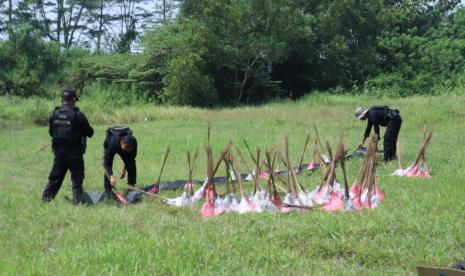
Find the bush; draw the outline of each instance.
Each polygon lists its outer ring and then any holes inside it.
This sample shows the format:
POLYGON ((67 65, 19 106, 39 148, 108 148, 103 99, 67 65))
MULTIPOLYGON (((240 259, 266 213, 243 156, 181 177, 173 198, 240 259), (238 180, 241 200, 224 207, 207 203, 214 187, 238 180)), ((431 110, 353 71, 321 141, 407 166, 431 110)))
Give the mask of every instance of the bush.
POLYGON ((216 92, 211 78, 200 71, 198 65, 200 58, 194 55, 188 55, 184 57, 178 57, 170 62, 168 73, 163 80, 165 87, 165 95, 167 102, 182 105, 207 106, 213 105, 216 98, 216 92))
POLYGON ((15 33, 12 36, 7 42, 0 42, 0 64, 3 64, 0 68, 0 95, 37 96, 45 96, 45 91, 41 85, 47 82, 57 82, 59 75, 58 73, 62 66, 62 61, 58 44, 42 41, 40 37, 34 34, 30 26, 25 26, 15 33))

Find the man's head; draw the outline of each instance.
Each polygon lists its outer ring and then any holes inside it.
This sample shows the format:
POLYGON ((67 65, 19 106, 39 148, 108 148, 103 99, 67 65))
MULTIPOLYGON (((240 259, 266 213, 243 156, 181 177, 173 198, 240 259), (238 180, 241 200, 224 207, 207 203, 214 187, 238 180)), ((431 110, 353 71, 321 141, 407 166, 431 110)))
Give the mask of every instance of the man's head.
POLYGON ((369 110, 369 108, 362 107, 358 107, 355 111, 355 115, 357 118, 357 119, 361 120, 365 120, 367 118, 367 114, 369 110))
POLYGON ((120 143, 121 149, 125 152, 131 152, 135 147, 137 142, 136 141, 135 137, 131 135, 126 135, 128 136, 125 136, 120 139, 120 143))
POLYGON ((76 101, 78 101, 79 100, 76 95, 76 91, 71 89, 66 89, 62 92, 61 99, 63 104, 74 105, 76 101))

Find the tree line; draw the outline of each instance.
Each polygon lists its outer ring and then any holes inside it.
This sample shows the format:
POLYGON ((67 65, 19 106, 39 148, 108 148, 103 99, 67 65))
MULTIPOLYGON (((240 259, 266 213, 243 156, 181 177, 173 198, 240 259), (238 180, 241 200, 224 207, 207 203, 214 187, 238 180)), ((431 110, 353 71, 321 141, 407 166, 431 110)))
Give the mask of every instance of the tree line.
POLYGON ((316 90, 347 91, 379 91, 396 95, 429 94, 440 88, 463 87, 465 78, 464 66, 465 54, 465 10, 458 0, 411 0, 407 1, 385 0, 162 0, 154 1, 132 0, 33 0, 26 1, 0 0, 0 94, 28 96, 33 95, 47 95, 47 90, 65 86, 74 86, 84 92, 96 86, 134 93, 144 99, 160 103, 183 104, 199 106, 230 105, 257 103, 276 98, 296 98, 316 90))

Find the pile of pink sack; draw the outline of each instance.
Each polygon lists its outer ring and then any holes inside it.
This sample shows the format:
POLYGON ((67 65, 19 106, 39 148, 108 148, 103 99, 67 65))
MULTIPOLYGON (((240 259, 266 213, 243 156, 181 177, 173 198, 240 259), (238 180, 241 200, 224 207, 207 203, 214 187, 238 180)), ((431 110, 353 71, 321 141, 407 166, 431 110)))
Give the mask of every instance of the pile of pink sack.
POLYGON ((430 174, 426 165, 425 161, 425 157, 426 149, 431 140, 433 134, 433 130, 428 133, 425 133, 424 137, 421 143, 419 152, 415 160, 415 162, 405 169, 402 169, 400 163, 400 157, 399 160, 399 169, 395 171, 392 175, 397 176, 402 176, 412 178, 429 178, 430 174))
POLYGON ((384 200, 384 195, 381 190, 376 184, 376 172, 377 158, 376 156, 378 139, 376 135, 372 137, 372 138, 370 143, 362 165, 360 173, 356 181, 352 186, 349 191, 349 195, 351 199, 353 206, 356 210, 368 209, 372 209, 378 207, 380 203, 384 200))
POLYGON ((318 162, 323 176, 323 181, 313 191, 307 191, 300 183, 298 175, 304 171, 301 166, 308 140, 308 136, 297 172, 292 165, 289 156, 288 138, 286 136, 283 149, 273 149, 265 151, 265 160, 261 163, 259 148, 254 156, 248 148, 252 159, 255 164, 255 168, 251 169, 237 147, 236 150, 249 172, 250 181, 255 182, 251 194, 246 194, 237 162, 230 143, 215 163, 212 154, 212 147, 208 143, 206 147, 207 165, 207 176, 202 186, 194 192, 192 182, 192 173, 197 152, 194 158, 194 162, 190 162, 190 156, 188 152, 189 170, 189 181, 185 184, 183 193, 180 197, 169 199, 165 202, 176 207, 189 206, 203 200, 200 214, 204 217, 211 217, 230 212, 243 214, 248 213, 277 212, 285 213, 318 210, 330 212, 345 211, 352 211, 377 208, 384 199, 384 195, 376 184, 376 165, 377 137, 372 138, 359 175, 352 187, 348 188, 348 184, 344 156, 344 144, 341 136, 334 156, 327 141, 327 155, 322 154, 321 143, 319 152, 314 153, 313 159, 319 158, 318 162), (224 162, 226 170, 226 190, 224 194, 218 193, 215 181, 215 175, 219 167, 224 162), (336 172, 340 168, 342 172, 344 185, 337 179, 336 172), (283 163, 287 170, 277 172, 276 165, 279 162, 283 163), (263 189, 259 183, 265 173, 267 184, 263 189), (278 193, 277 188, 284 192, 283 197, 278 193), (282 182, 286 187, 279 186, 276 181, 282 182), (262 172, 262 176, 253 172, 262 172))

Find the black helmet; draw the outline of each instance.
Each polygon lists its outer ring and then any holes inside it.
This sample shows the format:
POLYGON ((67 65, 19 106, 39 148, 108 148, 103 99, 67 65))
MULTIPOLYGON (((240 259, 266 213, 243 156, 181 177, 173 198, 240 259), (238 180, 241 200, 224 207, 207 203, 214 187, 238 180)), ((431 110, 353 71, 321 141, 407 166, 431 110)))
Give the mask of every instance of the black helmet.
POLYGON ((79 100, 76 94, 76 91, 71 89, 66 89, 62 92, 61 99, 64 101, 70 101, 74 99, 77 101, 79 100))

